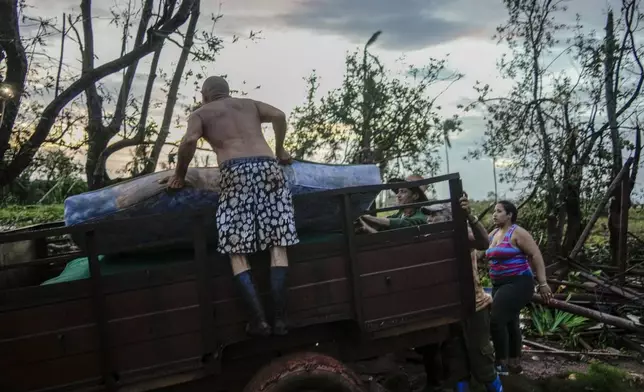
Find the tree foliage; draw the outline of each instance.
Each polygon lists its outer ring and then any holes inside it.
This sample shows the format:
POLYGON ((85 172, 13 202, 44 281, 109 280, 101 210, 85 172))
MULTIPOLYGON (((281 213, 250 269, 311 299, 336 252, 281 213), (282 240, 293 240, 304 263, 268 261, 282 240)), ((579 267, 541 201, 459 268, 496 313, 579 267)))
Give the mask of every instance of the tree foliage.
MULTIPOLYGON (((495 97, 489 85, 477 85, 478 101, 465 110, 482 110, 487 120, 487 127, 481 147, 471 154, 475 158, 485 155, 508 160, 512 164, 501 173, 502 181, 525 185, 525 196, 543 206, 540 212, 550 256, 571 250, 581 231, 583 211, 597 199, 614 176, 613 166, 622 164, 622 149, 631 130, 628 125, 635 125, 643 72, 639 66, 639 49, 630 50, 635 41, 626 46, 610 45, 612 34, 620 34, 624 44, 632 38, 635 1, 625 0, 617 33, 610 22, 603 40, 583 27, 578 16, 576 25, 567 25, 559 22, 567 11, 566 0, 505 0, 509 20, 497 29, 497 40, 508 45, 512 53, 499 61, 498 68, 503 77, 513 81, 511 91, 495 97), (614 112, 620 119, 619 135, 611 138, 608 111, 615 102, 618 106, 614 112), (612 100, 607 94, 606 79, 612 80, 611 88, 619 92, 617 100, 612 100), (576 73, 559 65, 562 58, 573 62, 576 73), (611 57, 620 58, 605 66, 611 57)), ((608 21, 613 17, 610 11, 608 21)))
MULTIPOLYGON (((346 69, 342 84, 322 97, 318 98, 319 80, 315 72, 306 79, 308 86, 306 102, 293 110, 291 120, 293 130, 287 139, 287 145, 296 157, 305 158, 314 157, 328 162, 345 163, 377 163, 383 174, 404 171, 418 171, 422 173, 434 173, 437 168, 438 160, 436 152, 444 140, 443 121, 439 115, 436 100, 441 93, 461 77, 459 73, 448 71, 445 60, 431 60, 425 67, 408 66, 405 74, 400 76, 387 69, 376 56, 369 54, 365 49, 362 54, 357 51, 346 56, 346 69)), ((460 122, 454 117, 451 130, 458 131, 460 122)))

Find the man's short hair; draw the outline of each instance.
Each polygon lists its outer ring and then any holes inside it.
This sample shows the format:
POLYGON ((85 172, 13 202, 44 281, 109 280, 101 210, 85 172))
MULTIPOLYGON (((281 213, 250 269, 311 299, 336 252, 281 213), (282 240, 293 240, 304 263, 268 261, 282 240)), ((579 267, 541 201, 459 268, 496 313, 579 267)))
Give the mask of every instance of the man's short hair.
POLYGON ((434 205, 423 207, 423 212, 428 216, 427 219, 428 223, 436 223, 448 221, 452 220, 451 206, 444 204, 437 204, 434 205))

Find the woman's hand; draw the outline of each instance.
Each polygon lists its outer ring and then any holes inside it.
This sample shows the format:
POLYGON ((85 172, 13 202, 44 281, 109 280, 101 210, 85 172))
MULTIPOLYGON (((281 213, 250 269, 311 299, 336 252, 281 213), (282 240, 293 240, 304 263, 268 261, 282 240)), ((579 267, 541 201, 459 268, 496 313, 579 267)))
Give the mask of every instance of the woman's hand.
POLYGON ((553 299, 553 294, 548 284, 546 283, 544 284, 539 284, 538 289, 540 295, 544 302, 547 304, 553 299))

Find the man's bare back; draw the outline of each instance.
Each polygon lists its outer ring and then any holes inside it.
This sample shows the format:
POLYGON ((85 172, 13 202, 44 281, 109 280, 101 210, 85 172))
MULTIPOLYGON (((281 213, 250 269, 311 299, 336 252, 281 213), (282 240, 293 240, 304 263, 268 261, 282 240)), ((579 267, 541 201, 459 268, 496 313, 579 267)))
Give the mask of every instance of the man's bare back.
POLYGON ((192 116, 198 116, 201 122, 203 130, 203 138, 210 144, 217 156, 218 165, 230 159, 258 156, 274 157, 274 154, 265 139, 261 127, 263 114, 265 122, 273 116, 280 115, 271 112, 278 112, 277 108, 249 99, 225 98, 204 105, 193 113, 192 116), (259 111, 263 109, 264 114, 259 111))
POLYGON ((218 165, 231 159, 253 157, 276 157, 282 163, 290 163, 291 159, 289 154, 284 149, 284 142, 286 131, 286 116, 281 110, 262 102, 249 99, 240 99, 230 97, 227 83, 221 78, 212 77, 207 79, 202 90, 203 106, 192 113, 188 120, 187 131, 180 144, 175 172, 173 176, 162 181, 167 182, 169 188, 177 189, 185 186, 185 175, 196 150, 198 141, 203 137, 211 146, 217 157, 218 165), (275 136, 275 153, 271 150, 262 133, 261 123, 272 123, 275 136))

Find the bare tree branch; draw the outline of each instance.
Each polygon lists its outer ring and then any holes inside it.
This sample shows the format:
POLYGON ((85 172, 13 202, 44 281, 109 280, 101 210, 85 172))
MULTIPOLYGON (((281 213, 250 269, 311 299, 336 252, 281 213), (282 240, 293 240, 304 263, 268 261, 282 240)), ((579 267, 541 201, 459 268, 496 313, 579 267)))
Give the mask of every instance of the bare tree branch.
MULTIPOLYGON (((42 113, 34 132, 26 143, 22 145, 12 162, 5 168, 0 166, 0 186, 6 185, 13 181, 29 164, 37 151, 46 139, 57 116, 63 108, 68 103, 91 85, 102 78, 126 67, 133 62, 155 51, 167 36, 186 22, 196 0, 183 0, 178 8, 177 12, 159 27, 148 30, 148 37, 146 41, 120 58, 108 62, 85 73, 46 106, 42 113)), ((24 84, 24 80, 20 86, 24 84)))
POLYGON ((154 172, 157 165, 162 148, 168 136, 174 110, 176 104, 179 87, 190 52, 193 45, 193 40, 200 13, 200 3, 198 0, 194 5, 188 25, 182 49, 168 93, 168 97, 165 108, 162 123, 157 138, 143 172, 150 173, 154 172))

